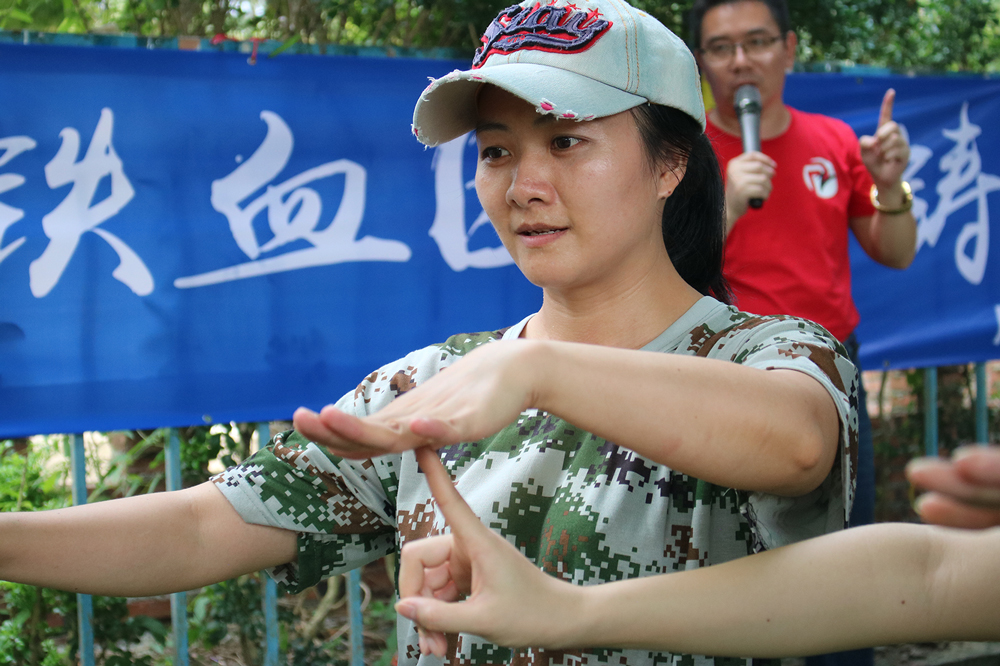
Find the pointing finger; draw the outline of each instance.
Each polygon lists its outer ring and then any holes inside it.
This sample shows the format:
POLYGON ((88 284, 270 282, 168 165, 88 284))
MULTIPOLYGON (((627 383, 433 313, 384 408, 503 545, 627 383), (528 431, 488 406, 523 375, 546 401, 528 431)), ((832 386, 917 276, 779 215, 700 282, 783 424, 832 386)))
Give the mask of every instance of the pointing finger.
POLYGON ((473 530, 485 529, 477 516, 466 503, 455 487, 436 452, 425 446, 414 450, 420 468, 424 473, 431 491, 453 533, 457 535, 468 534, 473 530))
POLYGON ((882 102, 878 126, 881 127, 892 120, 893 109, 895 96, 895 90, 891 88, 886 91, 886 92, 882 102))

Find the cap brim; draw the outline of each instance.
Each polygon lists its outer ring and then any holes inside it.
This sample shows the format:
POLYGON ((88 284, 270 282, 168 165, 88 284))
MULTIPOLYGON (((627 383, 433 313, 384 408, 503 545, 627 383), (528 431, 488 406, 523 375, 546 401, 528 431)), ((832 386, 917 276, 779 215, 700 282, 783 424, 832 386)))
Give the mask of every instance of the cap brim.
POLYGON ((506 63, 474 70, 453 72, 432 82, 420 97, 414 109, 413 130, 418 140, 429 146, 435 146, 458 137, 474 129, 476 124, 476 92, 483 83, 495 85, 534 105, 539 113, 549 113, 565 119, 586 120, 613 115, 647 102, 644 97, 634 95, 574 72, 549 66, 530 63, 506 63))

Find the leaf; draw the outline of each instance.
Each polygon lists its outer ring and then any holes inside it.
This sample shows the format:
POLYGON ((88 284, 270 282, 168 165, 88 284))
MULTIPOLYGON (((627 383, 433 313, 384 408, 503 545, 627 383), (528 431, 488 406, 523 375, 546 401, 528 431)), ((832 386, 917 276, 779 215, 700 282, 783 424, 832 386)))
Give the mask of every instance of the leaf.
POLYGON ((13 7, 2 11, 0 11, 0 15, 5 19, 14 19, 30 25, 33 21, 33 17, 29 13, 13 7))
POLYGON ((278 55, 301 40, 301 35, 297 34, 296 35, 282 43, 279 47, 269 54, 268 58, 272 58, 278 55))

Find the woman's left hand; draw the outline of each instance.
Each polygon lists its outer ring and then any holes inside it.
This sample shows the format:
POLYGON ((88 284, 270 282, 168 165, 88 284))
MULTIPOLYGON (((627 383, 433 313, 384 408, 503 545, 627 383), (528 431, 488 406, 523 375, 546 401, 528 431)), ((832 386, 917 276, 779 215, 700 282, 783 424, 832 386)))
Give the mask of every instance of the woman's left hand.
POLYGON ((414 621, 418 625, 421 653, 444 657, 447 649, 446 634, 471 633, 503 646, 559 647, 575 641, 572 637, 579 624, 571 616, 584 606, 581 598, 585 590, 545 574, 504 538, 483 525, 458 492, 435 452, 421 447, 415 453, 435 500, 451 529, 451 534, 429 537, 409 542, 402 549, 400 560, 398 613, 414 621))
POLYGON ((317 413, 301 407, 294 413, 294 427, 303 435, 343 458, 362 459, 427 446, 435 448, 464 441, 475 441, 496 433, 510 423, 525 409, 532 405, 539 377, 544 376, 539 366, 545 358, 537 342, 517 340, 488 343, 478 348, 424 383, 394 399, 390 404, 372 415, 361 418, 343 412, 330 404, 317 413))

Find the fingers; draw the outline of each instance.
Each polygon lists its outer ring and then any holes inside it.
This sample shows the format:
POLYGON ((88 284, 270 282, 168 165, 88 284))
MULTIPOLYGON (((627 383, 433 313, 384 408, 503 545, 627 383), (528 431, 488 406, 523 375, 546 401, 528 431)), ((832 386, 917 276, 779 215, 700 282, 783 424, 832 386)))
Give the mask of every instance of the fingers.
POLYGON ((453 534, 461 536, 471 535, 483 530, 488 531, 482 524, 476 515, 463 499, 455 487, 448 473, 445 469, 436 451, 423 447, 415 451, 418 465, 425 475, 431 491, 448 524, 451 528, 453 534))
POLYGON ((452 425, 442 419, 425 417, 413 418, 409 425, 410 429, 414 434, 427 440, 443 446, 460 442, 462 438, 452 425))
POLYGON ((894 89, 890 88, 886 92, 883 99, 880 111, 878 126, 880 128, 884 125, 892 121, 893 107, 896 93, 894 89))
POLYGON ((402 421, 378 414, 363 419, 341 411, 331 404, 321 410, 318 414, 306 408, 298 408, 293 417, 293 427, 310 440, 325 447, 335 454, 345 458, 363 459, 426 445, 432 443, 413 433, 402 421))
POLYGON ((773 159, 764 153, 755 150, 754 152, 744 153, 732 159, 729 163, 727 170, 737 169, 744 172, 749 171, 757 171, 769 174, 772 178, 777 164, 773 159))
POLYGON ((864 136, 859 139, 862 159, 881 193, 898 184, 910 159, 910 148, 903 129, 892 119, 896 92, 892 88, 885 92, 880 111, 877 129, 873 136, 864 136))
POLYGON ((765 200, 769 197, 772 190, 772 182, 775 175, 776 163, 768 156, 759 152, 752 152, 743 154, 730 161, 727 167, 727 180, 726 184, 727 204, 735 210, 744 211, 749 200, 756 198, 765 200))
MULTIPOLYGON (((906 470, 908 478, 917 486, 951 498, 969 505, 994 509, 1000 509, 1000 481, 990 475, 997 471, 989 467, 984 471, 978 470, 977 459, 975 452, 964 455, 962 464, 968 471, 964 472, 960 470, 957 464, 950 461, 932 458, 918 459, 910 462, 906 470), (969 472, 986 478, 985 482, 974 481, 968 477, 969 472)), ((994 457, 988 454, 982 457, 990 464, 995 463, 994 457)))
POLYGON ((939 493, 932 492, 921 496, 915 504, 915 510, 924 522, 946 526, 970 529, 984 529, 1000 525, 1000 510, 972 506, 939 493))
POLYGON ((399 591, 401 597, 422 595, 426 592, 431 593, 447 584, 447 567, 442 567, 449 559, 453 550, 453 537, 449 535, 438 535, 409 542, 403 547, 400 559, 399 580, 399 591))
POLYGON ((426 597, 402 597, 395 607, 397 613, 411 620, 422 629, 421 647, 424 648, 424 638, 429 638, 428 645, 436 656, 443 656, 446 645, 443 634, 453 634, 462 632, 475 633, 482 631, 486 628, 479 626, 479 616, 477 601, 448 602, 426 597), (441 653, 433 650, 440 645, 441 653), (434 637, 440 637, 440 643, 435 642, 434 637))
POLYGON ((988 447, 976 446, 958 448, 953 457, 955 468, 964 478, 974 483, 1000 488, 1000 447, 994 446, 988 447))

